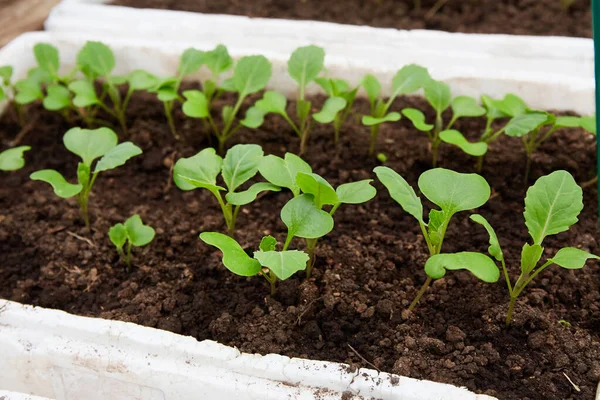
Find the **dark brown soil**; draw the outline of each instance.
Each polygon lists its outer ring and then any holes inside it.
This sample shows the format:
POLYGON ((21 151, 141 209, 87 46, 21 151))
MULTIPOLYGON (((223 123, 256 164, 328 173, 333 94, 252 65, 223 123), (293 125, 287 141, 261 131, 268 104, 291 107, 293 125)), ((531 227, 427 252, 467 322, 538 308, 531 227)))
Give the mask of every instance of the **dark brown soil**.
POLYGON ((113 0, 113 4, 142 8, 153 8, 224 14, 244 15, 252 17, 281 18, 304 20, 314 20, 350 24, 401 29, 427 29, 457 32, 553 36, 592 37, 590 0, 575 0, 568 9, 563 8, 561 0, 442 0, 443 6, 436 13, 433 9, 438 0, 421 0, 422 6, 420 10, 415 9, 415 0, 340 0, 332 1, 310 0, 113 0))
MULTIPOLYGON (((24 143, 32 146, 24 170, 0 175, 0 297, 25 303, 64 310, 74 314, 129 321, 203 339, 214 339, 247 352, 270 353, 348 363, 362 367, 370 367, 350 347, 383 371, 459 385, 503 399, 592 399, 600 377, 600 283, 596 262, 577 272, 551 268, 537 278, 519 301, 513 327, 506 329, 503 323, 509 297, 504 283, 483 284, 467 273, 451 273, 434 283, 411 318, 403 318, 403 312, 424 280, 423 265, 429 255, 417 223, 376 183, 379 193, 375 199, 361 206, 345 205, 335 214, 336 229, 320 242, 314 278, 306 281, 303 272, 280 284, 275 298, 269 298, 267 284, 261 277, 241 278, 229 273, 221 263, 220 253, 197 239, 201 231, 224 231, 224 223, 216 201, 208 191, 183 192, 169 185, 171 159, 191 155, 206 145, 203 123, 176 114, 178 127, 189 142, 176 144, 170 136, 160 105, 149 94, 134 97, 129 118, 131 140, 143 148, 144 154, 119 169, 99 176, 91 198, 93 233, 89 235, 82 225, 75 202, 57 198, 47 185, 27 179, 31 171, 54 167, 74 180, 77 158, 63 148, 61 137, 69 126, 58 116, 34 106, 29 116, 38 120, 24 143), (127 274, 107 236, 108 228, 137 212, 158 232, 153 244, 134 251, 134 269, 127 274), (566 376, 581 389, 577 392, 566 376)), ((521 247, 529 238, 522 218, 524 157, 519 140, 503 138, 493 145, 483 172, 493 188, 492 200, 479 210, 498 231, 513 278, 518 274, 521 247)), ((334 184, 374 177, 371 171, 378 164, 366 156, 368 132, 352 120, 346 125, 340 148, 333 147, 331 127, 317 125, 305 160, 334 184)), ((533 178, 557 169, 569 169, 579 182, 589 179, 595 171, 595 138, 579 130, 558 131, 534 157, 533 178)), ((431 167, 427 138, 403 121, 383 127, 379 144, 389 158, 388 164, 414 184, 421 173, 431 167)), ((290 197, 290 192, 271 193, 241 210, 237 238, 247 250, 255 249, 263 235, 270 233, 282 240, 285 230, 277 212, 290 197)), ((585 209, 571 231, 548 238, 545 253, 552 256, 560 246, 571 245, 598 253, 595 186, 585 192, 585 209)), ((256 132, 242 130, 233 142, 261 143, 267 153, 297 152, 299 142, 281 118, 269 117, 265 125, 256 132)), ((483 229, 469 221, 467 212, 454 216, 443 251, 487 250, 487 235, 483 229)), ((472 172, 473 160, 460 152, 443 146, 441 166, 461 171, 472 172)), ((14 137, 19 128, 6 118, 0 124, 0 141, 14 137)), ((458 127, 473 136, 484 126, 481 119, 467 119, 458 127)), ((420 99, 399 98, 395 110, 409 105, 426 108, 420 99)), ((303 248, 302 241, 295 241, 292 247, 303 248)))

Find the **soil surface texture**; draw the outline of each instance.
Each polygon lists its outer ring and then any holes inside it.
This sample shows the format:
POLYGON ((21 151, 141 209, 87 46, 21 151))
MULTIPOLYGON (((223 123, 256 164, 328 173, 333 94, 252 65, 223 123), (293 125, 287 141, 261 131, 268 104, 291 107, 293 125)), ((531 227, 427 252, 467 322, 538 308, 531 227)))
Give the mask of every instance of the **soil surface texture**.
POLYGON ((310 0, 254 0, 250 1, 238 0, 114 0, 112 4, 143 8, 167 9, 208 13, 242 15, 253 17, 324 21, 337 23, 401 29, 428 29, 455 32, 554 36, 592 37, 591 14, 590 0, 340 0, 332 1, 310 0), (420 1, 421 7, 415 8, 420 1))
MULTIPOLYGON (((134 95, 128 114, 129 138, 145 151, 122 167, 99 175, 90 199, 92 233, 85 230, 75 201, 56 197, 48 185, 28 179, 32 171, 54 168, 74 182, 78 158, 63 147, 62 136, 70 126, 58 114, 47 112, 39 104, 29 107, 30 132, 21 142, 31 146, 23 170, 0 174, 0 297, 77 314, 131 322, 238 347, 242 351, 342 362, 418 378, 450 383, 503 399, 593 399, 600 376, 600 284, 598 264, 592 261, 582 270, 564 270, 554 266, 539 275, 519 299, 512 327, 505 328, 504 320, 509 298, 504 281, 485 285, 467 272, 451 272, 433 284, 412 315, 404 312, 426 278, 422 268, 429 255, 417 222, 394 201, 380 183, 374 182, 379 194, 365 205, 343 205, 335 214, 335 229, 319 242, 313 276, 306 281, 304 271, 279 284, 275 298, 269 297, 268 283, 261 277, 244 278, 233 275, 222 265, 220 252, 197 239, 200 232, 226 230, 217 200, 207 190, 181 191, 170 182, 170 169, 175 159, 191 156, 209 144, 204 123, 175 112, 176 126, 186 141, 173 141, 160 104, 151 94, 134 95), (157 230, 152 244, 133 251, 133 267, 128 273, 106 235, 110 227, 136 213, 157 230)), ((518 276, 521 247, 529 238, 523 216, 525 158, 520 140, 503 137, 492 144, 482 174, 492 186, 492 199, 478 210, 496 228, 513 280, 518 276)), ((317 172, 335 185, 374 177, 372 170, 379 163, 367 156, 369 130, 356 122, 369 105, 361 99, 344 127, 340 146, 334 146, 331 125, 316 125, 305 158, 317 172)), ((595 138, 579 129, 559 130, 534 156, 531 180, 560 168, 570 171, 579 183, 591 179, 595 170, 595 138)), ((404 120, 382 126, 378 146, 388 157, 387 165, 400 173, 415 187, 419 175, 432 167, 428 138, 404 120)), ((286 231, 278 212, 292 194, 285 191, 267 194, 241 210, 236 238, 247 251, 255 251, 262 236, 270 233, 282 242, 286 231)), ((585 207, 577 224, 568 231, 546 239, 544 257, 552 257, 561 246, 574 246, 599 254, 595 185, 584 192, 585 207)), ((298 151, 300 142, 282 118, 270 115, 257 131, 242 130, 227 144, 254 143, 262 145, 267 155, 298 151)), ((467 211, 453 217, 444 244, 443 252, 487 251, 489 237, 483 228, 469 220, 467 211)), ((441 146, 441 166, 463 172, 474 172, 474 160, 453 147, 441 146)), ((472 139, 478 136, 486 123, 479 117, 459 120, 457 127, 472 139)), ((0 122, 2 149, 20 130, 7 113, 0 122)), ((402 97, 392 106, 395 111, 410 105, 427 111, 429 121, 435 116, 420 98, 402 97)), ((304 242, 295 238, 290 248, 304 249, 304 242)), ((235 101, 225 97, 216 106, 235 101)), ((320 109, 321 97, 313 102, 320 109)))

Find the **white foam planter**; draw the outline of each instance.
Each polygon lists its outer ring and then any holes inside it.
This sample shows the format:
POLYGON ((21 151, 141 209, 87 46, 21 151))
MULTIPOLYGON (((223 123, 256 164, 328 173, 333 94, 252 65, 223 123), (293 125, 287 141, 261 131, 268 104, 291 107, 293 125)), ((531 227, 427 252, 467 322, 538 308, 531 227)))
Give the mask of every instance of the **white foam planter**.
POLYGON ((51 13, 45 26, 48 31, 106 35, 121 38, 133 38, 171 41, 183 46, 214 45, 222 43, 228 46, 263 53, 270 52, 287 56, 297 47, 308 44, 317 44, 325 48, 328 60, 355 72, 351 77, 357 82, 365 70, 374 71, 387 83, 401 65, 416 63, 427 67, 435 78, 449 82, 454 94, 501 96, 508 92, 519 93, 531 107, 546 109, 571 110, 585 115, 594 114, 594 70, 593 43, 592 39, 557 37, 543 37, 504 35, 463 34, 421 30, 405 31, 321 22, 250 18, 242 16, 220 15, 165 10, 143 9, 104 5, 108 0, 63 0, 51 13), (135 20, 135 30, 130 24, 135 20))

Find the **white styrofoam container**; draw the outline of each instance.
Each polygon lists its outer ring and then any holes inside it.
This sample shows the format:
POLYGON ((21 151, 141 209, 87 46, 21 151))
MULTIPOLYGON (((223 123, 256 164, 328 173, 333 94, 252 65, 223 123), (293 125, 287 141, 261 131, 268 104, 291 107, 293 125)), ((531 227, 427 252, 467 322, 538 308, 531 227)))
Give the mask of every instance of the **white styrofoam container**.
POLYGON ((374 71, 385 82, 389 82, 394 73, 403 65, 416 63, 427 67, 435 78, 448 82, 456 95, 463 94, 477 96, 483 93, 497 97, 509 92, 518 93, 532 107, 546 109, 571 110, 583 114, 594 114, 594 61, 592 40, 580 38, 471 34, 451 33, 419 30, 407 31, 311 21, 250 18, 241 16, 206 14, 178 11, 143 9, 104 5, 108 0, 63 0, 52 12, 45 24, 47 30, 57 32, 94 34, 148 41, 157 40, 169 41, 184 46, 214 45, 222 43, 228 46, 256 52, 278 54, 285 58, 297 47, 309 44, 324 46, 329 62, 336 65, 332 73, 340 74, 340 67, 348 71, 356 83, 366 71, 374 71), (135 20, 135 30, 130 24, 135 20))

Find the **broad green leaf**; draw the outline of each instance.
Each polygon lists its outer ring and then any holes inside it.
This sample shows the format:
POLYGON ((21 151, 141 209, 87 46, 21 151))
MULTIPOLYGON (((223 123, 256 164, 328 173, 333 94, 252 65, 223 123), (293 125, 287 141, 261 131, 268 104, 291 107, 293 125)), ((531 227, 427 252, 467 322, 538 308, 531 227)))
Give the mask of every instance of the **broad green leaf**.
POLYGON ((31 146, 20 146, 12 148, 0 152, 0 170, 5 171, 12 171, 17 170, 22 168, 25 164, 23 153, 31 149, 31 146))
POLYGON ((561 127, 576 128, 580 127, 580 117, 568 116, 558 116, 556 119, 555 126, 557 127, 561 127))
POLYGON ((35 67, 30 69, 29 69, 27 73, 27 80, 30 80, 38 84, 50 83, 52 82, 52 78, 48 73, 48 72, 43 69, 39 67, 35 67))
POLYGON ((579 269, 584 267, 587 260, 590 259, 594 259, 598 260, 600 257, 577 248, 571 247, 567 247, 559 250, 554 257, 549 260, 555 264, 563 268, 570 269, 579 269))
POLYGON ((489 223, 482 215, 478 214, 474 214, 470 216, 470 219, 484 227, 488 233, 489 237, 489 244, 488 251, 496 260, 501 261, 504 259, 503 253, 498 239, 494 229, 489 223))
POLYGON ((339 111, 343 110, 346 106, 346 100, 340 97, 329 97, 325 102, 321 111, 313 115, 313 117, 316 121, 320 123, 325 124, 333 122, 337 115, 339 111))
POLYGON ((221 170, 223 162, 222 158, 216 154, 215 149, 211 148, 207 148, 192 157, 179 159, 174 166, 173 177, 175 184, 182 190, 192 190, 198 188, 205 188, 215 192, 222 190, 226 189, 216 185, 216 179, 221 170))
POLYGON ((261 264, 256 260, 250 257, 235 240, 228 236, 220 233, 212 232, 204 232, 200 234, 200 239, 206 243, 219 249, 220 249, 223 254, 223 263, 227 269, 236 274, 242 276, 256 276, 261 270, 261 264))
POLYGON ((164 87, 156 91, 157 97, 158 100, 162 102, 170 102, 175 100, 179 98, 178 93, 176 88, 172 87, 164 87))
POLYGON ((204 118, 208 117, 210 112, 207 99, 202 91, 194 90, 183 91, 183 95, 186 99, 182 106, 182 110, 184 114, 190 117, 195 118, 204 118))
POLYGON ((323 69, 325 56, 325 51, 320 47, 312 45, 297 48, 292 54, 288 62, 288 73, 299 85, 302 88, 315 79, 321 71, 323 69))
POLYGON ((577 217, 583 208, 582 191, 568 171, 559 170, 538 179, 527 191, 525 199, 525 209, 524 214, 525 222, 531 236, 536 244, 541 244, 545 237, 566 231, 572 225, 579 221, 577 217))
POLYGON ((412 108, 406 108, 402 110, 402 114, 410 120, 416 129, 425 132, 429 132, 433 129, 434 125, 425 123, 425 116, 420 110, 412 108))
POLYGON ((86 68, 98 75, 106 77, 110 75, 115 66, 115 58, 111 49, 106 45, 100 42, 92 41, 88 41, 80 51, 77 56, 77 64, 81 67, 86 68))
POLYGON ((154 238, 155 234, 155 230, 148 225, 144 225, 141 218, 138 214, 136 214, 126 220, 125 225, 127 232, 127 236, 130 241, 134 246, 139 247, 144 246, 150 243, 154 238))
POLYGON ((247 56, 240 59, 234 69, 233 79, 234 87, 241 97, 244 97, 264 89, 271 77, 272 67, 267 58, 261 55, 255 56, 247 56))
POLYGON ((541 257, 544 249, 538 244, 529 245, 528 243, 525 243, 522 249, 521 256, 521 269, 524 274, 528 274, 530 272, 535 268, 541 257))
POLYGON ((255 106, 249 108, 246 112, 245 118, 239 122, 241 125, 251 129, 255 129, 262 125, 264 121, 264 115, 266 114, 255 106))
MULTIPOLYGON (((120 75, 114 76, 110 76, 105 79, 104 86, 108 88, 110 85, 106 84, 110 82, 112 85, 117 86, 122 85, 128 82, 129 77, 126 75, 120 75)), ((116 91, 116 88, 112 88, 115 89, 116 91)))
POLYGON ((246 190, 241 192, 230 192, 226 194, 226 201, 233 205, 239 206, 248 204, 254 201, 259 193, 265 191, 273 191, 277 192, 281 190, 281 188, 277 186, 267 182, 260 182, 254 184, 246 190))
POLYGON ((264 252, 270 251, 274 251, 276 249, 277 241, 273 236, 269 235, 263 237, 259 246, 259 249, 264 252))
POLYGON ((450 89, 448 85, 442 82, 431 79, 425 83, 424 88, 425 96, 428 102, 434 109, 439 114, 446 110, 450 105, 451 101, 451 94, 450 89))
POLYGON ((262 266, 266 267, 280 279, 283 280, 287 279, 296 272, 305 269, 309 258, 308 254, 302 251, 294 250, 277 252, 279 251, 263 251, 259 250, 254 252, 254 258, 258 260, 262 266))
POLYGON ((43 99, 44 95, 38 82, 32 79, 19 80, 15 85, 16 90, 16 94, 14 99, 16 103, 22 105, 29 104, 37 100, 43 99))
POLYGON ((423 214, 423 208, 421 200, 416 194, 413 188, 408 184, 404 178, 390 168, 381 166, 375 168, 374 171, 380 181, 388 190, 392 198, 404 208, 402 209, 417 219, 420 223, 424 225, 423 214))
POLYGON ((61 85, 52 85, 47 88, 47 94, 43 101, 43 105, 45 109, 52 111, 57 111, 70 106, 71 102, 69 90, 65 87, 61 85))
POLYGON ((63 142, 66 148, 73 153, 81 157, 85 165, 90 166, 95 159, 106 154, 118 144, 118 138, 115 132, 110 129, 105 127, 94 129, 84 129, 76 127, 68 130, 63 137, 63 142))
POLYGON ((0 75, 1 83, 5 85, 9 85, 13 74, 13 67, 9 65, 4 65, 6 66, 0 66, 0 75))
POLYGON ((439 135, 440 139, 444 142, 458 147, 464 152, 469 155, 474 156, 482 156, 486 153, 488 148, 487 143, 483 142, 478 142, 472 143, 467 140, 459 131, 455 130, 444 130, 439 135))
POLYGON ((328 78, 318 77, 314 79, 315 83, 317 83, 329 97, 333 97, 337 95, 336 94, 333 83, 333 80, 328 78))
POLYGON ((398 71, 392 80, 392 94, 390 98, 394 98, 400 95, 413 93, 423 87, 431 79, 426 68, 413 64, 405 66, 398 71))
POLYGON ((318 207, 326 204, 333 205, 339 202, 339 200, 336 192, 330 184, 323 178, 317 174, 313 173, 308 173, 298 172, 296 178, 296 183, 303 193, 307 193, 313 195, 318 207))
POLYGON ((373 103, 379 95, 381 91, 381 86, 377 78, 374 75, 368 74, 362 79, 361 84, 364 89, 371 103, 373 103))
POLYGON ((364 203, 374 198, 376 194, 376 190, 370 183, 372 179, 367 179, 359 181, 343 184, 337 187, 336 192, 339 203, 352 204, 359 204, 364 203))
POLYGON ((205 62, 210 71, 215 75, 218 75, 225 72, 231 68, 233 64, 233 60, 230 56, 227 49, 224 45, 220 44, 216 46, 216 48, 212 50, 205 53, 205 62))
POLYGON ((433 256, 428 259, 425 265, 425 271, 428 276, 434 279, 439 279, 443 277, 447 270, 457 270, 464 269, 470 272, 479 279, 485 282, 490 283, 497 282, 500 276, 500 272, 493 260, 484 254, 473 252, 460 252, 452 254, 438 254, 433 256))
POLYGON ((484 115, 486 113, 486 109, 478 104, 474 98, 467 96, 457 96, 452 100, 451 104, 453 112, 453 118, 457 119, 463 117, 476 117, 484 115))
POLYGON ((255 107, 256 107, 266 113, 286 114, 286 110, 287 100, 284 95, 277 92, 272 91, 268 91, 264 93, 263 98, 259 100, 255 103, 255 107))
POLYGON ((94 172, 95 173, 113 169, 125 164, 132 157, 142 154, 142 150, 137 146, 130 142, 126 142, 119 144, 110 150, 100 159, 96 165, 94 172))
POLYGON ((226 79, 222 82, 221 83, 220 88, 225 91, 231 92, 235 92, 236 90, 235 82, 233 77, 229 77, 231 78, 226 79))
POLYGON ((238 144, 228 150, 224 159, 222 170, 222 177, 230 192, 232 192, 255 175, 258 171, 259 166, 263 156, 263 150, 259 145, 249 144, 238 144))
POLYGON ((418 185, 422 193, 431 201, 438 206, 445 212, 445 217, 450 218, 455 212, 470 210, 481 206, 486 203, 490 196, 490 187, 484 178, 476 174, 459 173, 454 171, 441 168, 436 168, 424 172, 419 178, 418 185))
POLYGON ((159 100, 163 102, 172 101, 178 98, 178 94, 179 82, 176 78, 172 77, 168 77, 161 80, 157 78, 158 82, 154 88, 148 89, 149 92, 156 93, 159 100))
POLYGON ((59 54, 57 48, 49 44, 45 43, 37 43, 33 49, 34 55, 39 66, 41 68, 48 73, 51 77, 58 77, 59 63, 59 54))
POLYGON ((182 54, 180 60, 178 71, 178 76, 181 78, 185 76, 193 73, 199 70, 205 62, 205 52, 192 48, 187 48, 182 54))
POLYGON ((111 241, 117 248, 117 249, 121 250, 125 244, 127 239, 127 230, 124 224, 118 223, 110 228, 108 234, 111 241))
POLYGON ((333 219, 329 213, 320 209, 315 205, 313 196, 310 194, 302 194, 290 200, 281 210, 281 218, 288 229, 288 235, 310 239, 319 238, 326 235, 333 229, 334 223, 333 219))
POLYGON ((286 153, 283 159, 273 155, 268 155, 263 158, 259 167, 260 174, 268 181, 277 186, 287 188, 291 190, 295 196, 299 195, 300 189, 296 182, 296 177, 299 172, 310 174, 312 171, 311 167, 303 160, 299 157, 291 153, 286 153))
POLYGON ((334 79, 330 79, 332 86, 334 90, 334 95, 339 94, 350 91, 350 85, 347 80, 341 79, 336 78, 334 79))
POLYGON ((362 124, 366 126, 369 126, 378 125, 385 122, 394 122, 398 121, 402 118, 401 117, 400 113, 396 112, 390 112, 383 117, 379 118, 371 116, 363 116, 362 119, 362 124))
POLYGON ((128 82, 131 90, 148 90, 157 86, 160 80, 155 76, 143 70, 134 70, 129 74, 128 78, 128 82))
POLYGON ((585 116, 580 118, 580 126, 587 131, 595 135, 596 135, 596 117, 594 116, 585 116))
POLYGON ((493 120, 500 118, 507 117, 508 115, 502 112, 498 107, 498 101, 486 95, 481 95, 481 101, 486 109, 486 117, 493 120))
POLYGON ((531 113, 523 114, 513 117, 507 124, 505 128, 505 132, 508 136, 517 137, 521 137, 526 135, 544 124, 547 120, 547 115, 543 113, 539 113, 531 113))
POLYGON ((72 184, 66 181, 66 179, 57 171, 47 169, 49 170, 42 170, 35 172, 30 175, 30 179, 42 181, 47 183, 51 185, 56 195, 62 198, 69 198, 74 196, 81 192, 82 188, 83 188, 81 184, 72 184))
POLYGON ((78 81, 71 82, 68 87, 75 95, 72 101, 75 106, 80 107, 88 107, 100 103, 100 101, 97 96, 94 86, 92 83, 86 80, 76 80, 78 81))
POLYGON ((519 116, 525 114, 527 107, 526 103, 519 97, 513 94, 507 94, 503 99, 495 103, 496 107, 503 113, 508 116, 513 117, 519 116))

